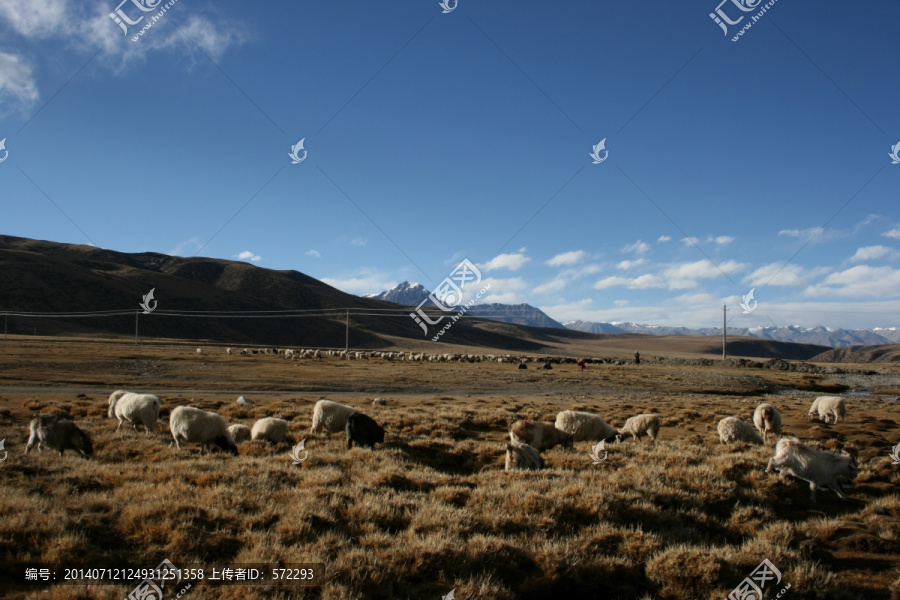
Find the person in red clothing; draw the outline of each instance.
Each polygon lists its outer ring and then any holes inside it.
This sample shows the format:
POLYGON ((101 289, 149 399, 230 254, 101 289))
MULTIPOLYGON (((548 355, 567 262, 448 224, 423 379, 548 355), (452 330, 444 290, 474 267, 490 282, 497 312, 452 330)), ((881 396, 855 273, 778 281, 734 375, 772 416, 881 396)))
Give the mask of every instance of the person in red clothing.
POLYGON ((579 366, 581 371, 583 371, 585 367, 585 363, 584 359, 581 359, 577 361, 577 365, 579 366))

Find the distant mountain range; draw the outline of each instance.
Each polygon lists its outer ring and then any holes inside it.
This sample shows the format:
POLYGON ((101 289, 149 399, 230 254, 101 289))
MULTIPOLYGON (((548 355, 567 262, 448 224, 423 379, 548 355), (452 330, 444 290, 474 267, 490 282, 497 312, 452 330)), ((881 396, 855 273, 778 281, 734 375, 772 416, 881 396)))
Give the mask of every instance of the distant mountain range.
MULTIPOLYGON (((746 336, 779 341, 814 344, 828 346, 835 348, 858 345, 886 345, 900 343, 900 328, 855 329, 851 330, 839 329, 830 329, 820 326, 806 329, 795 325, 782 327, 727 328, 727 336, 746 336)), ((702 328, 696 329, 638 324, 626 322, 601 323, 580 321, 565 322, 564 326, 570 329, 583 332, 611 334, 622 333, 636 333, 654 335, 687 335, 722 336, 722 328, 702 328)))
MULTIPOLYGON (((548 327, 564 329, 562 324, 554 320, 540 310, 527 304, 519 304, 513 305, 497 303, 486 303, 473 305, 466 314, 496 321, 536 327, 548 327)), ((410 306, 417 306, 428 297, 431 291, 417 282, 405 281, 390 289, 377 294, 370 294, 364 297, 410 306)))
MULTIPOLYGON (((550 317, 539 309, 527 304, 494 304, 478 304, 470 308, 467 314, 497 321, 529 326, 563 328, 581 332, 605 334, 633 333, 651 335, 721 336, 722 328, 693 328, 639 324, 628 322, 590 322, 575 320, 562 324, 550 317)), ((728 336, 745 336, 776 341, 803 343, 838 348, 861 345, 887 345, 900 343, 900 328, 851 329, 831 329, 821 326, 810 328, 802 328, 798 326, 783 327, 727 328, 728 336)), ((430 290, 417 282, 406 281, 378 294, 370 294, 365 297, 415 307, 429 296, 430 290)))

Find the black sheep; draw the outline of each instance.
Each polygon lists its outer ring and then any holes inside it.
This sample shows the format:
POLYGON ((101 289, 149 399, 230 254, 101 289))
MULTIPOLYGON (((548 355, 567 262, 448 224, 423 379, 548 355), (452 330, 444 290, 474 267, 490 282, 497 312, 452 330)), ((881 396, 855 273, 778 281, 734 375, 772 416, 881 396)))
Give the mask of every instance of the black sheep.
POLYGON ((357 412, 348 417, 345 428, 347 439, 348 449, 352 448, 354 441, 360 446, 367 446, 374 450, 375 443, 383 443, 385 430, 380 426, 371 418, 363 414, 357 412))

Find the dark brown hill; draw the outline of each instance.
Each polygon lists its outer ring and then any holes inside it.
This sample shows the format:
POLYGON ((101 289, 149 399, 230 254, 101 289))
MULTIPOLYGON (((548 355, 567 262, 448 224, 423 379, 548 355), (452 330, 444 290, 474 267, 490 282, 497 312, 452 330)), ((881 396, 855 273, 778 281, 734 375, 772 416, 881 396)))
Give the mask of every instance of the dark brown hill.
POLYGON ((854 346, 832 349, 815 356, 811 360, 817 362, 846 363, 893 362, 900 362, 900 344, 893 344, 891 345, 869 346, 854 346))

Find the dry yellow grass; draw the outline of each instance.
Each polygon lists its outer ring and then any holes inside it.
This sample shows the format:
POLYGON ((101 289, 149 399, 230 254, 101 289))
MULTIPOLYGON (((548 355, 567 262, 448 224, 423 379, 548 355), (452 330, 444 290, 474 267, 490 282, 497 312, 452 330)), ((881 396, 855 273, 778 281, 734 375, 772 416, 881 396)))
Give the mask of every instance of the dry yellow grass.
MULTIPOLYGON (((773 446, 718 445, 714 426, 723 415, 750 418, 768 374, 732 368, 593 366, 581 374, 575 366, 542 372, 495 364, 403 364, 378 361, 297 363, 270 356, 238 357, 166 346, 110 347, 49 342, 41 346, 18 343, 0 347, 0 436, 5 438, 9 459, 0 465, 0 544, 3 562, 26 561, 153 567, 166 557, 175 564, 323 562, 326 575, 321 587, 268 590, 243 586, 212 588, 197 584, 185 599, 330 598, 439 598, 456 587, 456 598, 723 598, 765 558, 781 569, 792 598, 896 599, 900 580, 900 467, 892 466, 887 452, 900 440, 900 406, 874 397, 853 398, 846 422, 833 426, 806 422, 809 394, 767 396, 785 416, 785 431, 824 449, 849 448, 860 453, 860 476, 848 502, 822 492, 817 506, 809 503, 807 485, 764 474, 773 446), (106 418, 106 395, 118 387, 160 394, 166 415, 177 404, 192 404, 246 425, 266 415, 290 421, 288 443, 242 442, 239 457, 167 447, 171 439, 164 418, 156 435, 135 431, 106 418), (556 448, 543 454, 549 468, 539 472, 503 472, 507 425, 518 419, 551 420, 562 409, 593 410, 618 427, 633 413, 659 412, 663 426, 658 443, 609 444, 607 461, 592 466, 586 441, 571 452, 556 448), (357 407, 387 428, 386 443, 374 451, 347 448, 344 436, 308 436, 313 404, 322 396, 357 407), (95 459, 86 461, 72 453, 23 455, 28 419, 37 410, 69 415, 94 437, 95 459), (288 452, 303 437, 309 454, 303 465, 293 465, 288 452), (239 393, 255 401, 252 406, 234 404, 239 393), (387 397, 387 407, 371 406, 373 396, 387 397), (49 383, 66 386, 66 390, 30 387, 49 383)), ((8 598, 123 598, 131 586, 53 586, 48 592, 7 589, 8 598)))

